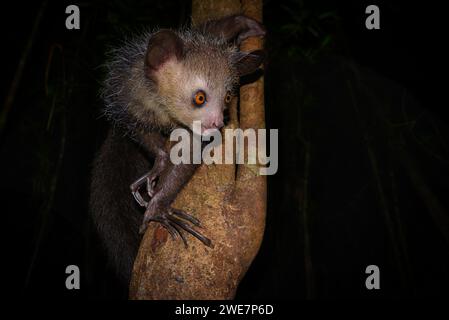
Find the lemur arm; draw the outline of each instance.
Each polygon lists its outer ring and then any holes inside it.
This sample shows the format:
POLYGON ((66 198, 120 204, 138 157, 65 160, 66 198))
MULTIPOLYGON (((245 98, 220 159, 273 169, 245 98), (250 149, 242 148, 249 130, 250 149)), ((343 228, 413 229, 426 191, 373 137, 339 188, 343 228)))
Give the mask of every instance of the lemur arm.
POLYGON ((147 173, 135 181, 131 186, 131 191, 138 203, 146 208, 142 224, 140 228, 140 234, 145 231, 149 222, 153 221, 161 223, 174 238, 180 236, 187 247, 187 241, 181 230, 182 229, 196 237, 205 244, 211 246, 211 241, 200 233, 191 227, 186 221, 191 223, 196 226, 200 226, 200 221, 181 210, 175 209, 170 206, 184 186, 191 178, 198 166, 195 164, 186 164, 182 163, 176 165, 170 162, 167 140, 162 135, 152 134, 147 134, 143 140, 143 147, 155 157, 155 162, 153 168, 147 173), (141 186, 146 183, 147 187, 147 192, 150 197, 150 201, 143 200, 139 190, 141 186))

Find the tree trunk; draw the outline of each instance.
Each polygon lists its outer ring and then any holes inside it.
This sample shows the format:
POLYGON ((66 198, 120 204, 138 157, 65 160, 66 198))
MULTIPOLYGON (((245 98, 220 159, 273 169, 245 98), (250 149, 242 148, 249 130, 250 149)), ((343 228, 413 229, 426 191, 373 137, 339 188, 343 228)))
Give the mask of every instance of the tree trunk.
MULTIPOLYGON (((207 247, 188 234, 189 248, 185 249, 181 240, 172 241, 165 229, 152 222, 144 236, 135 263, 130 288, 130 299, 233 299, 239 283, 245 274, 259 249, 264 234, 266 206, 266 177, 258 174, 257 166, 241 165, 222 165, 202 165, 174 202, 173 207, 182 209, 192 214, 201 220, 203 227, 201 232, 212 240, 213 248, 207 247)), ((263 78, 259 78, 256 82, 240 87, 240 119, 237 119, 237 98, 232 102, 230 123, 225 128, 264 128, 263 78)), ((192 11, 192 18, 195 24, 211 19, 237 13, 241 13, 262 22, 262 1, 193 0, 192 11)), ((258 38, 251 38, 244 41, 240 47, 243 52, 262 48, 262 40, 258 38)))

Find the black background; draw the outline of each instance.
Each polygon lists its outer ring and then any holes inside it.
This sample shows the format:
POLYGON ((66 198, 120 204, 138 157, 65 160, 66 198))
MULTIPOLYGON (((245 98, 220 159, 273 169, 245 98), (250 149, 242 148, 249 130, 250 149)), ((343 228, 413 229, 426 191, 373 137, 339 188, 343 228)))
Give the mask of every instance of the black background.
MULTIPOLYGON (((404 134, 407 158, 418 164, 415 168, 439 203, 444 217, 448 216, 448 119, 446 96, 446 30, 441 2, 373 1, 320 1, 265 1, 264 21, 269 33, 267 37, 266 94, 267 126, 280 130, 280 168, 277 174, 269 179, 269 205, 266 234, 260 252, 237 293, 239 299, 366 298, 440 297, 446 294, 449 283, 449 255, 448 244, 432 214, 437 206, 420 197, 419 188, 404 166, 384 143, 386 134, 377 120, 377 110, 382 110, 392 122, 410 128, 400 116, 404 101, 411 113, 414 133, 422 137, 420 145, 413 143, 413 134, 404 134), (304 147, 298 134, 312 143, 312 162, 310 170, 310 219, 307 226, 311 241, 312 274, 305 271, 304 220, 300 209, 304 194, 304 147), (385 219, 368 152, 363 142, 366 137, 365 129, 372 141, 390 213, 399 208, 392 238, 385 219), (355 85, 362 121, 349 110, 348 81, 356 81, 353 74, 361 74, 367 86, 363 92, 355 85), (375 264, 381 268, 381 291, 365 290, 365 266, 375 264), (365 7, 370 4, 378 4, 381 14, 381 30, 365 29, 365 7), (285 26, 302 24, 320 27, 317 38, 305 31, 296 35, 289 33, 285 26), (313 48, 328 34, 332 42, 310 59, 296 49, 313 48), (290 101, 310 101, 314 101, 304 109, 301 130, 298 121, 298 107, 290 101), (386 181, 391 171, 397 172, 397 191, 392 191, 386 181), (338 19, 315 22, 316 16, 331 11, 338 19), (291 13, 308 13, 308 17, 298 22, 291 13), (399 230, 403 230, 404 239, 398 245, 399 230)), ((36 298, 126 298, 106 264, 103 252, 89 219, 88 208, 90 164, 107 130, 107 122, 100 116, 102 104, 98 94, 104 74, 105 53, 110 46, 117 45, 122 37, 147 27, 176 27, 189 21, 190 7, 188 1, 85 1, 81 2, 49 1, 35 35, 6 125, 0 136, 0 188, 5 248, 2 263, 6 270, 4 283, 11 294, 36 298), (70 264, 81 266, 82 290, 70 291, 65 289, 65 267, 70 264), (65 6, 76 3, 81 9, 81 30, 66 30, 65 25, 65 6)), ((41 7, 38 3, 2 2, 2 75, 1 98, 5 101, 41 7)))

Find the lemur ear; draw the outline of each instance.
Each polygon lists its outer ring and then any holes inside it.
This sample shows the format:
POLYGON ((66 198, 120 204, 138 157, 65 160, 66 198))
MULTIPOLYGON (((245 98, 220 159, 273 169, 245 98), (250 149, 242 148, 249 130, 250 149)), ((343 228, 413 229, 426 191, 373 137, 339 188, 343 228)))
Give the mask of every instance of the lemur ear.
POLYGON ((237 71, 239 76, 242 76, 250 74, 256 71, 263 62, 265 58, 265 54, 263 50, 256 50, 251 52, 237 52, 232 56, 233 63, 237 71))
POLYGON ((241 29, 239 31, 237 37, 237 44, 239 44, 244 40, 250 37, 264 37, 266 33, 265 27, 262 24, 255 20, 247 17, 243 15, 237 15, 236 17, 235 15, 236 24, 240 26, 241 29))
POLYGON ((255 20, 250 18, 243 15, 232 15, 220 19, 207 21, 197 28, 201 31, 218 37, 222 37, 229 42, 235 40, 238 45, 244 40, 252 36, 263 37, 266 33, 264 26, 255 20))
POLYGON ((151 36, 148 45, 146 53, 145 62, 145 69, 147 76, 151 76, 153 72, 158 70, 164 63, 170 59, 174 58, 178 59, 182 59, 184 50, 184 46, 183 42, 174 31, 166 29, 162 29, 151 36))

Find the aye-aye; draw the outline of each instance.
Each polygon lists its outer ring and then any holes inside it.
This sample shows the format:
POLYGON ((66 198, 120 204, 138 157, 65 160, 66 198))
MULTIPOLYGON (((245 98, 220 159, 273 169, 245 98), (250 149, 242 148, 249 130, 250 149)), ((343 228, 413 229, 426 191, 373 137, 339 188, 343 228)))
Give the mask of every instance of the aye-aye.
POLYGON ((175 128, 186 128, 192 131, 193 121, 201 120, 201 131, 219 129, 224 125, 224 112, 238 86, 240 76, 255 72, 263 60, 263 51, 242 52, 237 49, 241 41, 252 36, 265 36, 264 26, 254 20, 241 15, 236 15, 209 21, 199 26, 175 31, 164 29, 138 37, 112 52, 113 57, 108 64, 108 72, 104 85, 103 96, 105 104, 105 114, 113 125, 94 162, 91 186, 90 208, 96 228, 111 260, 121 280, 128 284, 141 237, 149 222, 158 222, 175 238, 179 237, 187 244, 183 231, 189 233, 207 245, 211 244, 210 240, 193 228, 201 223, 188 213, 170 206, 185 184, 190 180, 198 164, 172 164, 169 158, 169 135, 175 128))

